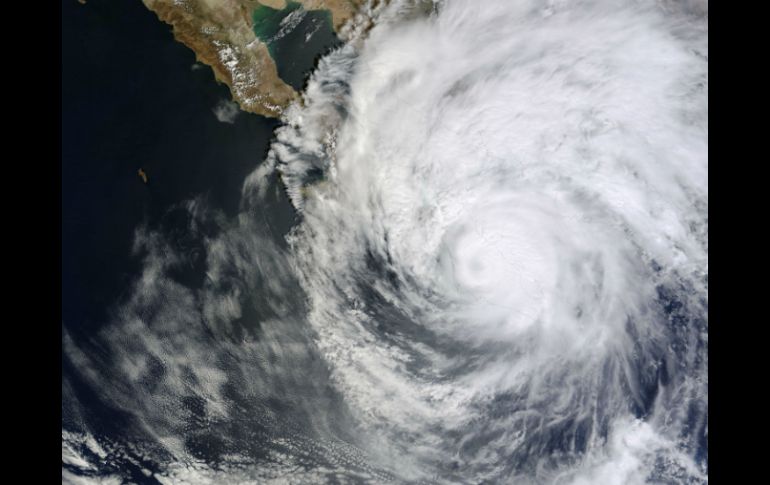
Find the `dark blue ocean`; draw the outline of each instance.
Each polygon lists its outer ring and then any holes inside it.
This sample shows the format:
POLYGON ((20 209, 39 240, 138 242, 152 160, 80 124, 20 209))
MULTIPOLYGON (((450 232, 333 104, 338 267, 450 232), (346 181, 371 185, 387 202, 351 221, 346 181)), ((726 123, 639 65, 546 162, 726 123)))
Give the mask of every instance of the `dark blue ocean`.
MULTIPOLYGON (((687 275, 642 251, 648 242, 622 210, 600 202, 627 189, 632 203, 649 197, 650 215, 640 208, 638 228, 654 228, 655 214, 687 217, 692 253, 707 264, 707 190, 693 174, 693 200, 651 189, 669 172, 640 179, 645 163, 594 164, 592 152, 614 154, 617 145, 661 148, 649 152, 677 179, 680 152, 706 164, 701 142, 679 146, 645 120, 667 120, 684 141, 700 136, 699 122, 681 121, 662 105, 643 116, 619 103, 616 126, 642 126, 632 137, 595 113, 606 84, 609 99, 648 85, 638 66, 657 66, 655 86, 693 87, 677 77, 680 65, 653 49, 635 49, 654 41, 689 61, 680 71, 708 73, 704 58, 666 34, 656 15, 639 13, 633 0, 624 8, 596 6, 595 15, 586 17, 567 1, 564 12, 524 12, 510 2, 498 0, 481 10, 471 1, 445 2, 430 15, 405 11, 404 23, 377 22, 378 34, 323 55, 342 44, 331 29, 329 12, 304 12, 297 4, 253 16, 283 80, 300 92, 317 65, 307 104, 280 121, 240 111, 232 120, 215 113, 232 95, 140 0, 64 0, 61 21, 61 257, 62 483, 608 483, 607 474, 645 477, 616 483, 708 483, 708 264, 687 275), (552 129, 576 155, 552 158, 521 140, 551 140, 552 129), (533 323, 509 317, 531 307, 520 295, 533 295, 533 323), (619 46, 591 33, 605 19, 619 46), (543 165, 542 175, 531 176, 520 158, 543 165), (526 96, 505 105, 507 94, 533 91, 531 107, 526 96), (302 202, 296 211, 278 174, 283 170, 290 193, 302 202), (345 170, 331 172, 338 149, 345 170), (458 39, 477 47, 464 51, 453 44, 458 39), (640 57, 627 65, 625 47, 640 57), (617 70, 618 88, 604 78, 617 70), (544 75, 543 87, 527 84, 544 75)), ((687 103, 678 90, 673 107, 708 112, 701 83, 687 103)))
MULTIPOLYGON (((132 252, 136 230, 141 228, 165 234, 177 250, 189 256, 189 264, 174 275, 183 284, 194 288, 204 277, 202 240, 188 233, 189 213, 179 208, 190 200, 203 200, 207 210, 230 218, 238 214, 244 178, 264 161, 277 121, 241 111, 232 124, 220 122, 212 110, 222 101, 231 99, 228 87, 218 84, 208 66, 196 65, 194 52, 174 40, 170 26, 163 23, 138 0, 89 0, 85 5, 69 0, 62 3, 61 86, 62 191, 61 328, 92 356, 106 352, 96 337, 125 299, 142 268, 142 251, 132 252), (149 180, 145 185, 137 172, 142 168, 149 180)), ((132 434, 133 418, 114 409, 75 369, 69 357, 62 352, 62 380, 74 394, 62 398, 62 431, 87 428, 102 436, 121 438, 132 434)), ((277 59, 281 76, 298 90, 302 88, 320 55, 339 42, 330 29, 321 29, 309 44, 298 45, 311 29, 319 30, 310 15, 306 21, 272 48, 282 57, 277 59)), ((263 232, 279 245, 297 218, 277 178, 260 216, 263 232)), ((133 480, 156 483, 138 471, 135 457, 122 463, 120 472, 133 480)), ((152 462, 143 463, 151 471, 152 462)))

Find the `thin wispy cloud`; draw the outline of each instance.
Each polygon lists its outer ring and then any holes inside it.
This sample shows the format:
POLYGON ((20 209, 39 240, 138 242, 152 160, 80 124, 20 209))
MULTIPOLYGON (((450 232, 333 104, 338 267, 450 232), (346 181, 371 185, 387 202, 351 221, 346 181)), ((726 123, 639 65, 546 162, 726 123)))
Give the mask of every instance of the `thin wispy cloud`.
MULTIPOLYGON (((352 42, 321 59, 301 102, 288 108, 267 159, 243 183, 243 212, 231 221, 197 199, 174 208, 184 215, 185 231, 138 230, 134 245, 144 264, 127 299, 115 308, 113 321, 94 337, 101 351, 90 352, 65 335, 64 354, 104 400, 137 420, 142 439, 106 443, 91 429, 63 431, 63 464, 96 477, 97 463, 144 458, 155 464, 151 476, 163 483, 254 482, 393 482, 569 484, 706 482, 708 395, 708 39, 706 2, 562 1, 440 1, 430 15, 416 16, 412 2, 391 2, 365 39, 352 42), (274 192, 277 173, 301 218, 282 244, 267 236, 267 197, 274 192), (193 284, 178 276, 194 265, 201 266, 202 279, 193 284)), ((220 122, 234 123, 238 106, 224 100, 213 110, 220 122)))
POLYGON ((233 124, 240 112, 240 109, 237 103, 231 100, 222 99, 213 109, 213 113, 220 122, 225 123, 233 124))

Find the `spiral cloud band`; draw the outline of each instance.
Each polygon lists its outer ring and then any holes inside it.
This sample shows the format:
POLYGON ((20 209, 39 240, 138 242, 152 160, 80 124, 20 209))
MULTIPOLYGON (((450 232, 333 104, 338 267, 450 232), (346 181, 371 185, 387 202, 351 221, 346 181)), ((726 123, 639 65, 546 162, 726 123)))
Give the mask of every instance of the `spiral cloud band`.
POLYGON ((440 3, 430 19, 376 26, 360 52, 337 52, 322 63, 305 102, 280 134, 274 153, 304 220, 292 238, 298 269, 312 306, 310 317, 334 382, 347 398, 379 455, 407 479, 491 480, 580 482, 580 474, 616 474, 608 483, 642 483, 647 477, 704 479, 693 458, 705 441, 706 392, 707 156, 707 36, 703 17, 650 2, 477 2, 458 0, 440 3), (323 169, 327 181, 304 186, 309 174, 323 169), (672 317, 671 306, 686 308, 686 317, 672 317))
POLYGON ((140 229, 134 242, 144 269, 109 324, 84 340, 63 332, 63 393, 62 480, 125 480, 141 483, 326 483, 700 484, 708 482, 708 54, 707 3, 696 1, 610 0, 395 0, 369 3, 376 26, 352 23, 346 44, 321 59, 301 102, 289 107, 266 160, 244 181, 241 213, 231 220, 199 198, 179 205, 167 214, 176 230, 140 229), (89 406, 119 411, 114 423, 86 419, 89 406), (299 216, 292 228, 278 208, 291 212, 286 193, 299 216), (82 403, 82 388, 99 390, 82 403))

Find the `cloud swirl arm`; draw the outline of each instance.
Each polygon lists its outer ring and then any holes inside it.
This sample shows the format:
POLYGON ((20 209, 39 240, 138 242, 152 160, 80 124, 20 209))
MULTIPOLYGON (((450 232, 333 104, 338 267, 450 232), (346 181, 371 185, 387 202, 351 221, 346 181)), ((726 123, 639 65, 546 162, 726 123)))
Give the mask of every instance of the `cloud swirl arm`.
POLYGON ((708 35, 707 2, 635 0, 393 0, 365 5, 374 23, 350 24, 350 41, 321 59, 300 100, 285 109, 267 158, 243 181, 241 212, 230 218, 199 197, 173 206, 156 227, 138 230, 134 247, 143 269, 104 327, 88 336, 63 331, 62 426, 63 478, 162 483, 492 483, 574 485, 708 482, 708 35))
POLYGON ((379 453, 412 480, 436 475, 456 478, 547 477, 578 481, 615 460, 627 460, 625 484, 659 473, 701 474, 693 459, 705 447, 707 318, 707 48, 704 18, 644 2, 487 2, 482 9, 470 1, 439 2, 436 13, 425 20, 376 26, 361 52, 336 52, 322 64, 308 92, 306 110, 293 112, 272 153, 304 218, 293 236, 298 271, 311 301, 310 319, 336 384, 350 401, 379 453), (621 443, 604 464, 588 464, 615 440, 621 443), (654 462, 664 456, 677 463, 676 471, 655 472, 654 462), (621 434, 650 435, 630 452, 621 434), (316 127, 333 125, 334 143, 317 136, 316 127), (303 175, 322 170, 327 181, 311 185, 303 175))

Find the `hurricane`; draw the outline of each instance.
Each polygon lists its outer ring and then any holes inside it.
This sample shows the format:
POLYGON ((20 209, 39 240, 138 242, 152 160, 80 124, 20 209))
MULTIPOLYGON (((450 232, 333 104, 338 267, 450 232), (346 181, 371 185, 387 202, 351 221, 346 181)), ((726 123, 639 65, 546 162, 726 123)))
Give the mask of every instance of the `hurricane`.
POLYGON ((127 299, 114 308, 112 323, 92 339, 105 351, 93 353, 66 334, 64 352, 83 380, 102 390, 104 402, 119 409, 133 431, 120 440, 98 440, 99 431, 83 424, 77 404, 66 410, 71 431, 63 432, 63 456, 93 477, 117 477, 127 461, 135 476, 165 483, 342 483, 699 484, 708 482, 708 3, 631 0, 445 0, 373 2, 374 26, 350 25, 349 41, 321 59, 301 99, 286 111, 267 157, 243 183, 241 213, 231 220, 195 198, 172 211, 187 227, 185 235, 144 228, 136 233, 135 249, 144 266, 127 299), (270 201, 287 193, 297 218, 284 235, 271 221, 270 201), (195 265, 205 275, 182 282, 178 274, 195 265))

